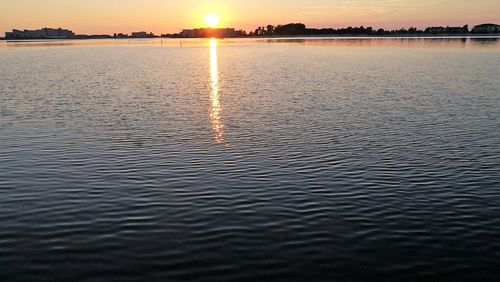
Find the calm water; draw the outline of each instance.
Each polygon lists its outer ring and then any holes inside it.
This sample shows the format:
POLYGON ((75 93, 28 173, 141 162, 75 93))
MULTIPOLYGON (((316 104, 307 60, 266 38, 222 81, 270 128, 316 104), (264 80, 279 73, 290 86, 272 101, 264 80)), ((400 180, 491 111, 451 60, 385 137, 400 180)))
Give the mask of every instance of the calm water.
POLYGON ((292 39, 195 41, 184 40, 30 42, 0 43, 0 281, 409 281, 414 280, 483 281, 499 279, 500 248, 500 39, 292 39))

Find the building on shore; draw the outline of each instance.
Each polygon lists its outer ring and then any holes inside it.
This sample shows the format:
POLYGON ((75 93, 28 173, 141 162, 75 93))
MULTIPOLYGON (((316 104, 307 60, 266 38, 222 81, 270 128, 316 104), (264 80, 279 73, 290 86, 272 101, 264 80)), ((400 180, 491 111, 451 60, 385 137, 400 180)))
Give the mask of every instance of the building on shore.
POLYGON ((5 39, 10 40, 35 39, 71 39, 75 38, 75 33, 70 30, 58 28, 59 29, 47 28, 36 30, 18 30, 14 29, 12 32, 6 32, 5 39))
POLYGON ((139 32, 133 32, 131 33, 131 37, 136 38, 147 38, 148 36, 147 32, 143 31, 139 32))
POLYGON ((130 37, 133 38, 152 38, 157 37, 156 35, 152 33, 153 32, 148 33, 144 31, 140 31, 142 32, 132 32, 130 37))
POLYGON ((479 34, 483 34, 500 33, 500 25, 499 25, 488 23, 489 24, 484 24, 478 25, 473 28, 471 32, 474 33, 479 34))
POLYGON ((120 33, 114 33, 113 38, 129 38, 129 35, 128 34, 120 33))
POLYGON ((180 37, 187 38, 208 38, 212 37, 217 38, 229 38, 236 37, 240 36, 240 33, 233 28, 200 28, 198 29, 185 29, 180 33, 180 37))

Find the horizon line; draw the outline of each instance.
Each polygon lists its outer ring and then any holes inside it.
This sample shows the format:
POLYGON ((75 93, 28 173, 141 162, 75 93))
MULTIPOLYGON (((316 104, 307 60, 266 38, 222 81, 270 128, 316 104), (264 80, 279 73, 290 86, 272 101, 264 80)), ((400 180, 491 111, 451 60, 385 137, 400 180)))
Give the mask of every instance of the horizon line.
MULTIPOLYGON (((376 27, 372 25, 351 25, 339 27, 329 26, 330 27, 322 26, 308 26, 305 23, 307 29, 336 29, 361 28, 361 27, 368 28, 372 28, 376 30, 382 29, 386 31, 398 31, 396 30, 415 28, 422 30, 429 28, 444 27, 442 28, 451 27, 460 27, 453 25, 429 25, 423 26, 411 25, 403 26, 396 28, 390 28, 376 27)), ((257 29, 262 27, 266 28, 268 26, 282 26, 292 24, 305 24, 299 22, 288 22, 290 23, 273 25, 274 24, 258 25, 257 24, 256 29, 249 31, 245 29, 241 29, 233 27, 199 27, 183 28, 178 32, 171 33, 169 32, 163 32, 159 33, 160 35, 167 34, 179 34, 184 30, 207 29, 231 29, 233 28, 238 31, 253 32, 257 29)), ((127 33, 122 32, 102 33, 101 32, 95 33, 74 33, 77 35, 103 35, 136 33, 143 32, 151 33, 156 35, 158 33, 147 31, 147 29, 138 29, 127 33)), ((17 30, 21 31, 30 30, 54 29, 58 29, 74 31, 71 27, 60 27, 64 25, 60 25, 59 27, 55 28, 46 26, 38 28, 33 29, 25 28, 20 29, 16 28, 12 28, 8 31, 1 32, 5 34, 12 31, 17 30)), ((480 24, 465 24, 461 26, 463 27, 467 26, 472 27, 485 24, 489 24, 498 25, 492 21, 488 21, 480 24)))

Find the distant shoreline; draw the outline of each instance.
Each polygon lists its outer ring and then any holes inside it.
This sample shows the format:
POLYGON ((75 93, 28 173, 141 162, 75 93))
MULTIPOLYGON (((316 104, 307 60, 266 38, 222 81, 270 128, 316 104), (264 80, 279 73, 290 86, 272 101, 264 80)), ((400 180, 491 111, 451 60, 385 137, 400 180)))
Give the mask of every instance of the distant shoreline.
MULTIPOLYGON (((220 39, 275 39, 284 38, 282 39, 291 38, 348 38, 346 39, 355 38, 363 39, 380 38, 406 38, 410 39, 413 38, 417 39, 436 38, 500 38, 500 34, 427 34, 425 35, 419 34, 417 35, 287 35, 279 36, 281 35, 261 36, 245 36, 235 37, 217 38, 220 39)), ((209 37, 176 38, 171 37, 154 37, 150 38, 74 38, 52 39, 12 39, 0 38, 0 41, 11 42, 27 42, 32 41, 36 42, 51 41, 75 41, 98 40, 143 40, 166 39, 176 39, 174 40, 183 39, 183 40, 190 39, 209 39, 213 37, 209 37)))
POLYGON ((370 26, 369 27, 359 26, 343 28, 309 28, 303 23, 289 23, 289 24, 273 26, 275 25, 260 26, 254 31, 249 32, 228 27, 224 28, 206 28, 184 29, 178 33, 155 34, 151 32, 144 31, 128 33, 100 34, 77 34, 71 30, 59 28, 45 28, 33 30, 23 30, 13 29, 12 32, 6 32, 3 40, 64 40, 87 39, 140 39, 163 38, 193 38, 197 39, 206 38, 293 38, 299 37, 338 38, 354 37, 359 38, 424 38, 447 37, 468 37, 475 36, 479 37, 500 35, 500 25, 489 23, 477 25, 470 29, 468 25, 461 26, 442 26, 428 27, 424 29, 419 29, 415 27, 404 28, 392 30, 386 30, 382 28, 377 29, 370 26))

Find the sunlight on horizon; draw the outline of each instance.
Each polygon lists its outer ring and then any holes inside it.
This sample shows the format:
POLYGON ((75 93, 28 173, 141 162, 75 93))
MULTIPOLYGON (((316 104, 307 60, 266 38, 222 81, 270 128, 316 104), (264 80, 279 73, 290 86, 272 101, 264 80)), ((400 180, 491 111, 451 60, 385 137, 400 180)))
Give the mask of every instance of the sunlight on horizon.
POLYGON ((220 17, 218 14, 212 13, 210 13, 205 16, 205 23, 208 27, 213 28, 219 27, 218 26, 220 22, 220 17))

